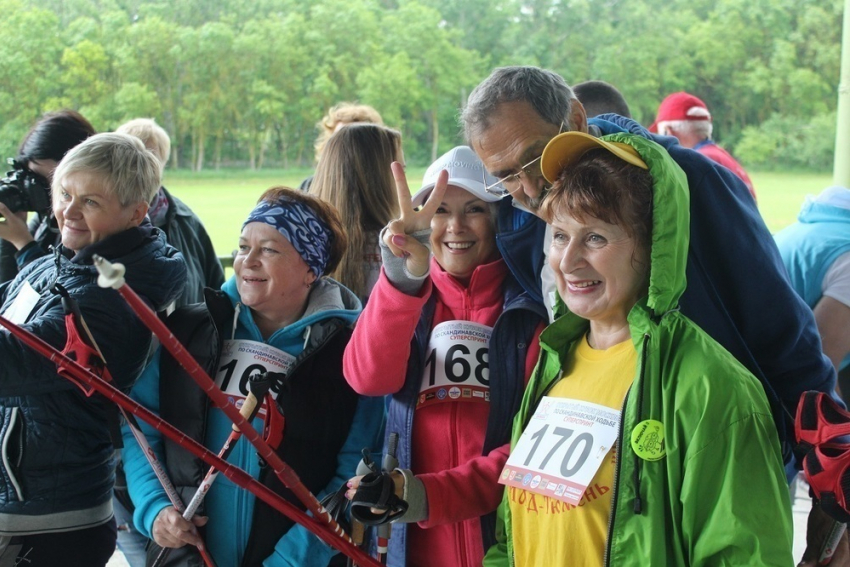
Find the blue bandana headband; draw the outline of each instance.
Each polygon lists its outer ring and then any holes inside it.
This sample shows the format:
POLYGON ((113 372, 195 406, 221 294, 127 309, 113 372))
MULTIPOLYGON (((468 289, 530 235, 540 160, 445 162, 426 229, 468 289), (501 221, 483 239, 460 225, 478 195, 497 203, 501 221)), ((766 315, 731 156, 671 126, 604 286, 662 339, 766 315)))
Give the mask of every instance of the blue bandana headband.
POLYGON ((333 234, 327 224, 318 217, 308 206, 296 201, 286 199, 271 203, 263 200, 250 213, 242 228, 252 222, 261 222, 272 226, 289 241, 313 272, 317 278, 322 276, 328 263, 333 234))

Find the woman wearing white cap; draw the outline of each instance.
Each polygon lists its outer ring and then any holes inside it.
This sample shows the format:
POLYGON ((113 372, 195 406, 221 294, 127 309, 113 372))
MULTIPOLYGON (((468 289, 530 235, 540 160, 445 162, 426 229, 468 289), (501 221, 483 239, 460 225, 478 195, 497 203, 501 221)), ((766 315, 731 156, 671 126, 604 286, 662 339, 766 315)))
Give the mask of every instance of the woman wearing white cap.
MULTIPOLYGON (((492 183, 476 155, 466 146, 457 147, 445 154, 427 169, 423 187, 411 198, 401 165, 392 164, 402 215, 382 232, 383 271, 344 355, 344 375, 359 394, 391 395, 386 432, 399 434, 398 467, 393 474, 397 494, 410 504, 406 513, 394 523, 389 552, 391 565, 430 565, 455 566, 481 565, 485 547, 494 541, 494 513, 503 492, 497 481, 506 459, 510 425, 538 353, 537 336, 545 325, 546 312, 522 292, 498 252, 490 203, 497 199, 485 192, 485 183, 492 183), (425 202, 418 212, 412 208, 425 202)), ((353 479, 349 499, 354 495, 360 479, 353 479)))

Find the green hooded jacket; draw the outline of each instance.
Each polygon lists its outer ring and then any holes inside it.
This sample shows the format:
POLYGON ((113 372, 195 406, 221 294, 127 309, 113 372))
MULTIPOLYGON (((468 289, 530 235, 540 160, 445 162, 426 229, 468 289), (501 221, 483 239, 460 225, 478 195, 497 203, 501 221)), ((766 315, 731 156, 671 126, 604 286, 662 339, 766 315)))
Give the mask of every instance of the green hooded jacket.
MULTIPOLYGON (((649 292, 628 314, 631 336, 639 357, 634 379, 624 401, 618 441, 613 501, 604 556, 606 566, 793 565, 791 507, 776 430, 762 385, 738 361, 676 308, 686 285, 685 270, 689 237, 689 196, 685 174, 659 144, 630 134, 614 134, 602 139, 632 145, 647 163, 654 180, 653 219, 649 292), (640 423, 650 419, 662 422, 666 455, 658 461, 644 461, 631 449, 631 434, 640 423)), ((573 343, 587 333, 589 322, 567 311, 561 302, 558 309, 565 313, 541 334, 541 355, 513 425, 512 446, 516 443, 538 404, 556 382, 573 343)), ((507 489, 498 513, 497 544, 487 552, 484 566, 514 565, 510 511, 507 489)), ((730 247, 747 244, 730 242, 730 247)))

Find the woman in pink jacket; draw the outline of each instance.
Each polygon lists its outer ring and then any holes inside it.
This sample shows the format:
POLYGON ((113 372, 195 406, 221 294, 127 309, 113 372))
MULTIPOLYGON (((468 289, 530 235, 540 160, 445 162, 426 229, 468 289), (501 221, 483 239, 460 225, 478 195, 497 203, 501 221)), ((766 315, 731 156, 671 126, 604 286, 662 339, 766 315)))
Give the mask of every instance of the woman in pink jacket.
MULTIPOLYGON (((387 433, 399 433, 398 468, 393 474, 397 495, 409 503, 408 511, 393 524, 388 564, 418 566, 478 566, 494 536, 494 514, 504 489, 497 481, 507 458, 510 426, 538 353, 537 337, 547 321, 545 309, 526 295, 510 273, 497 247, 492 202, 498 199, 485 190, 498 180, 486 175, 484 167, 469 147, 459 146, 444 155, 428 168, 422 187, 412 199, 400 164, 392 164, 402 217, 390 223, 381 235, 383 270, 344 354, 344 375, 356 392, 370 396, 389 395, 387 433)), ((360 479, 352 479, 349 499, 354 495, 360 479)))

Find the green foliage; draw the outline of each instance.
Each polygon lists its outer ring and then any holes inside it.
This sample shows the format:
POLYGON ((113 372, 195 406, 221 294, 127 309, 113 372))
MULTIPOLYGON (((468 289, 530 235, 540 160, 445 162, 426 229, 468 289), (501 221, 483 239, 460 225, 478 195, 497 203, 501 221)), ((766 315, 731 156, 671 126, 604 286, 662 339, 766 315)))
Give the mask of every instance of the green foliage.
POLYGON ((829 117, 835 115, 843 0, 311 0, 179 0, 0 0, 5 25, 0 55, 0 157, 11 156, 24 133, 43 112, 64 107, 79 109, 100 130, 112 129, 132 117, 153 116, 172 135, 172 167, 200 169, 231 164, 256 168, 312 165, 315 124, 329 107, 343 100, 375 105, 388 124, 403 131, 406 160, 423 164, 460 142, 456 116, 471 89, 497 64, 537 64, 560 72, 571 83, 592 79, 608 80, 623 91, 637 121, 650 123, 663 96, 684 89, 705 99, 715 119, 715 137, 751 166, 831 168, 829 117))
POLYGON ((750 126, 744 129, 742 138, 735 148, 736 155, 746 164, 766 169, 790 168, 817 171, 826 171, 832 167, 836 135, 836 112, 830 112, 813 116, 809 119, 775 114, 759 126, 750 126))

